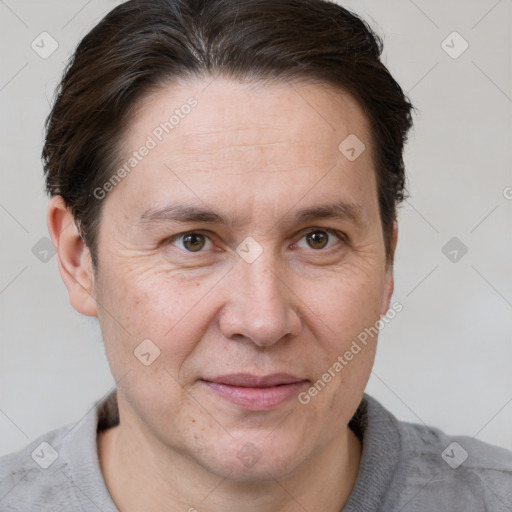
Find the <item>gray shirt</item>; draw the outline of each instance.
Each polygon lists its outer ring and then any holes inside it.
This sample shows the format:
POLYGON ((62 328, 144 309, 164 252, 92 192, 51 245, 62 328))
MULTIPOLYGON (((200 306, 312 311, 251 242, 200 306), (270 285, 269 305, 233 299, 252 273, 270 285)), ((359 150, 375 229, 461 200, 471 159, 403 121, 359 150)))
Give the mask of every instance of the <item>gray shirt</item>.
MULTIPOLYGON (((356 484, 342 512, 469 512, 473 511, 512 512, 512 452, 465 436, 448 436, 438 429, 399 421, 373 398, 366 394, 349 425, 362 442, 362 457, 356 484)), ((119 423, 115 392, 114 391, 104 401, 99 401, 78 423, 60 428, 42 436, 20 451, 0 457, 0 512, 13 511, 118 512, 103 479, 98 460, 96 438, 97 431, 119 423)))

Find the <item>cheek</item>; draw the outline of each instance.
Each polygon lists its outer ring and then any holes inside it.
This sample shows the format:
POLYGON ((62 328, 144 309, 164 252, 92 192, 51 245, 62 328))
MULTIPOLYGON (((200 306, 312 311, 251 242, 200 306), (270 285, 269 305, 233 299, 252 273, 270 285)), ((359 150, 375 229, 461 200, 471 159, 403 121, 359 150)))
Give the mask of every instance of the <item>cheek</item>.
POLYGON ((340 411, 340 404, 346 404, 350 397, 361 396, 371 371, 375 355, 382 294, 384 287, 384 277, 376 270, 372 272, 361 272, 334 276, 326 281, 324 286, 315 286, 307 302, 310 306, 310 325, 316 325, 315 382, 318 382, 318 404, 322 403, 325 408, 340 411))
POLYGON ((361 271, 353 272, 343 268, 343 272, 328 276, 319 283, 315 284, 307 294, 304 290, 305 300, 313 316, 317 318, 316 323, 324 326, 325 331, 330 334, 329 339, 333 345, 330 349, 340 349, 348 342, 366 328, 374 324, 379 320, 381 303, 384 290, 384 276, 376 270, 365 272, 361 271))
POLYGON ((117 265, 113 268, 104 267, 104 275, 109 277, 100 279, 96 297, 102 303, 100 320, 108 361, 119 391, 134 410, 150 424, 152 418, 156 421, 171 424, 177 407, 182 413, 183 421, 193 423, 198 412, 191 404, 183 389, 188 383, 182 381, 180 371, 184 363, 199 342, 210 320, 208 316, 208 300, 204 300, 210 288, 209 282, 176 278, 155 270, 145 271, 141 268, 117 265))
POLYGON ((352 413, 357 407, 364 391, 374 362, 378 332, 376 326, 379 319, 379 309, 383 282, 377 279, 350 281, 340 280, 323 293, 319 293, 314 297, 310 323, 317 326, 315 350, 310 348, 307 357, 314 363, 315 372, 313 383, 302 397, 305 410, 313 416, 326 432, 334 433, 339 426, 348 422, 352 413))
POLYGON ((142 341, 146 344, 151 357, 158 354, 151 366, 152 371, 164 365, 177 377, 177 371, 187 356, 194 348, 208 322, 208 315, 204 308, 206 302, 204 298, 212 287, 208 280, 190 279, 186 280, 146 266, 119 264, 113 267, 103 269, 103 274, 98 281, 96 292, 99 308, 99 315, 107 353, 115 378, 123 375, 127 368, 139 370, 142 364, 134 355, 142 341))

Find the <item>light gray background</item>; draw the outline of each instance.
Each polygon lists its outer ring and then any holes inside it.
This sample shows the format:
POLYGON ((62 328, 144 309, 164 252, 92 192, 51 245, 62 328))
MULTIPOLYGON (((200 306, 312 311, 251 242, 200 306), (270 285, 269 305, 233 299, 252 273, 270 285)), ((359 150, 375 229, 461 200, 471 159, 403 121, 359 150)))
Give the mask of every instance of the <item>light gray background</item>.
MULTIPOLYGON (((394 299, 402 303, 404 310, 381 332, 376 364, 367 390, 401 419, 435 425, 451 434, 465 434, 512 449, 512 199, 512 188, 512 93, 512 2, 508 0, 436 0, 350 0, 343 4, 365 17, 385 40, 385 62, 417 106, 416 125, 406 152, 411 199, 401 208, 399 242, 395 267, 396 286, 394 299), (455 60, 440 45, 455 30, 470 44, 467 50, 455 60), (440 250, 455 235, 469 248, 467 254, 454 264, 440 250)), ((46 207, 40 158, 44 120, 55 88, 67 59, 80 39, 102 16, 119 2, 106 0, 0 0, 0 45, 1 171, 0 208, 1 235, 0 270, 1 351, 0 365, 0 454, 16 450, 46 431, 77 420, 113 385, 96 320, 80 316, 70 307, 54 258, 43 264, 31 250, 46 235, 46 207), (60 45, 53 54, 44 60, 30 46, 46 30, 60 45)), ((453 54, 463 47, 457 35, 446 40, 453 54)))

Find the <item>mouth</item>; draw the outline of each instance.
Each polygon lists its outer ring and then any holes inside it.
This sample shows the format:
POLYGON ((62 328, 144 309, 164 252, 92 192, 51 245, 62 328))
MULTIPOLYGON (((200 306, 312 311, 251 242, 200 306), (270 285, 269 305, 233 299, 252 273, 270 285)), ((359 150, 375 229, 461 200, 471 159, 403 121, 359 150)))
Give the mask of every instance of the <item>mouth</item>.
POLYGON ((270 375, 262 376, 247 374, 228 375, 205 379, 200 380, 208 390, 243 409, 253 411, 267 411, 275 408, 294 397, 310 381, 296 376, 284 373, 278 373, 270 375))

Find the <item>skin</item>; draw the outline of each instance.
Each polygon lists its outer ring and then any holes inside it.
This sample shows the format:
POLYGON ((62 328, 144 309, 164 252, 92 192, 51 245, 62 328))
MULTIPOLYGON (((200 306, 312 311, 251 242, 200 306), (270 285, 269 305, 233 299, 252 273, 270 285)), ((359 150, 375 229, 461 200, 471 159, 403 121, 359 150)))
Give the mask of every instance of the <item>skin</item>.
MULTIPOLYGON (((98 435, 99 460, 110 493, 120 511, 239 511, 291 512, 307 510, 339 511, 347 500, 358 474, 361 443, 347 426, 360 401, 373 365, 377 339, 373 339, 305 406, 294 397, 267 411, 247 411, 210 391, 201 379, 235 373, 266 375, 284 371, 308 380, 303 391, 317 381, 365 328, 374 325, 388 309, 393 290, 392 257, 386 259, 368 121, 356 101, 346 93, 325 86, 301 83, 243 84, 221 78, 170 85, 142 99, 122 140, 125 157, 141 146, 159 123, 193 95, 199 104, 104 199, 98 242, 98 268, 93 270, 88 249, 83 244, 61 197, 52 198, 48 212, 49 229, 57 251, 59 268, 75 310, 99 318, 109 363, 118 387, 120 425, 98 435), (228 225, 195 222, 141 221, 144 212, 182 201, 220 213, 228 219, 228 225), (292 219, 297 210, 342 200, 359 205, 358 223, 350 218, 317 218, 298 223, 292 219), (355 161, 349 161, 337 148, 349 134, 356 134, 367 148, 355 161), (146 367, 133 354, 143 339, 150 339, 160 350, 160 356, 146 367), (250 235, 257 241, 263 253, 249 264, 235 250, 250 235), (249 442, 255 446, 261 458, 249 468, 236 455, 249 442), (168 238, 192 231, 205 235, 200 252, 193 252, 183 238, 168 238), (326 245, 312 243, 309 232, 317 232, 326 245)), ((395 224, 392 246, 393 252, 398 238, 395 224)))

